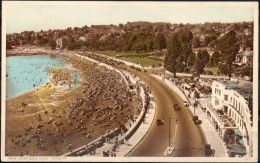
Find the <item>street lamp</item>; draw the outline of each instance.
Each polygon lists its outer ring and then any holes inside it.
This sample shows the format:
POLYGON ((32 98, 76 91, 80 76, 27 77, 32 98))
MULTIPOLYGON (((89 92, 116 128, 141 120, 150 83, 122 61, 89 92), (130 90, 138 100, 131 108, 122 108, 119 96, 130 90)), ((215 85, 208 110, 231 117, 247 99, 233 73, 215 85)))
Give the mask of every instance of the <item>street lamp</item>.
POLYGON ((173 119, 169 117, 169 148, 171 144, 170 138, 171 139, 170 129, 171 119, 173 119))
POLYGON ((195 101, 193 104, 194 113, 195 115, 195 101))

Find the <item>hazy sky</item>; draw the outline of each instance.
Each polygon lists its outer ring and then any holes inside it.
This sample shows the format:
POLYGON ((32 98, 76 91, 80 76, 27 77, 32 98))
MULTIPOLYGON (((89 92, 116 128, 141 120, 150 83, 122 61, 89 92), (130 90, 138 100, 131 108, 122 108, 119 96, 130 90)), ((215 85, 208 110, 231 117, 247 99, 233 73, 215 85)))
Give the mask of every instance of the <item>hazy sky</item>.
POLYGON ((218 4, 201 2, 190 4, 191 3, 163 2, 56 2, 43 2, 45 1, 37 2, 4 2, 4 8, 6 16, 7 33, 20 32, 27 30, 33 30, 35 31, 53 29, 64 29, 68 27, 81 27, 85 25, 108 24, 117 24, 122 23, 124 24, 129 21, 142 21, 159 22, 182 23, 193 23, 216 22, 230 22, 253 21, 254 17, 253 3, 240 3, 236 2, 231 5, 226 3, 218 4))

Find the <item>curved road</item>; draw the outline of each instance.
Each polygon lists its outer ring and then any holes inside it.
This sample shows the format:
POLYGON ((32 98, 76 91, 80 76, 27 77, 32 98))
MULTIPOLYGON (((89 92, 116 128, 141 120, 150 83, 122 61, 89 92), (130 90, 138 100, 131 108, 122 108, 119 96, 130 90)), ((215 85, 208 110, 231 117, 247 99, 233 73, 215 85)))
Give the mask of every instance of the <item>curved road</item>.
POLYGON ((150 128, 144 137, 126 156, 162 156, 169 144, 169 117, 171 117, 170 133, 171 141, 174 145, 175 149, 172 155, 177 157, 198 156, 204 156, 204 145, 207 143, 204 134, 199 125, 195 125, 192 120, 192 114, 188 109, 184 107, 181 98, 174 92, 165 84, 161 81, 152 77, 150 77, 148 72, 141 72, 128 68, 126 69, 136 75, 150 86, 152 93, 155 97, 156 105, 156 111, 154 120, 150 128), (165 124, 160 126, 156 125, 157 118, 164 118, 165 124), (179 111, 173 110, 172 106, 177 103, 183 108, 179 111), (174 141, 174 138, 176 127, 176 118, 178 119, 176 137, 174 141))

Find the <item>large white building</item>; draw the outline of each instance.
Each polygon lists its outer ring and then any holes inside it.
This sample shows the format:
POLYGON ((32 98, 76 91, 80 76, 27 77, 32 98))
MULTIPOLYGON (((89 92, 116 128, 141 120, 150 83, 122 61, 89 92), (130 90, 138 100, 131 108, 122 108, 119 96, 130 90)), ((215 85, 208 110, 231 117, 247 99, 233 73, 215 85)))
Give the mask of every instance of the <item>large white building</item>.
POLYGON ((252 87, 252 83, 243 84, 230 81, 213 81, 212 86, 212 93, 211 104, 207 108, 207 116, 209 117, 215 128, 218 132, 220 137, 225 143, 227 146, 230 156, 240 155, 241 156, 252 156, 252 121, 252 87))

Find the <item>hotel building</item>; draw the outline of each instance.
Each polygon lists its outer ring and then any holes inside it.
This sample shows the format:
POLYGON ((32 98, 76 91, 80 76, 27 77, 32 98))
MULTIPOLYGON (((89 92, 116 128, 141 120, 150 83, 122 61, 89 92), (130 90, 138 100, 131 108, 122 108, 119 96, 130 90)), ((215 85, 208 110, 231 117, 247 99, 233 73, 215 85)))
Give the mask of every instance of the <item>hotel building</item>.
POLYGON ((239 83, 231 81, 212 81, 212 93, 211 104, 208 105, 206 109, 208 118, 209 118, 220 137, 223 141, 227 148, 228 152, 230 156, 241 156, 252 157, 252 129, 253 123, 252 119, 253 115, 252 108, 252 83, 239 83))

